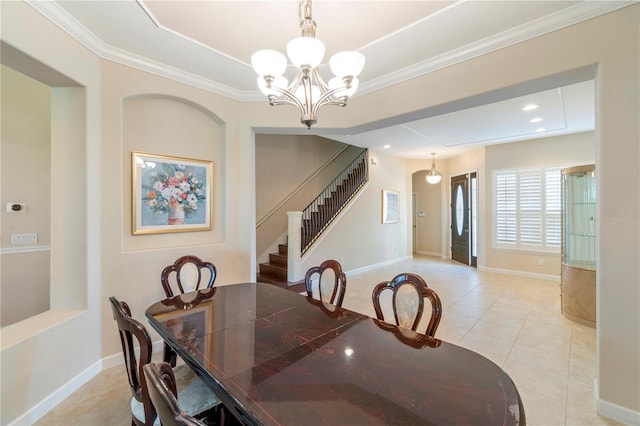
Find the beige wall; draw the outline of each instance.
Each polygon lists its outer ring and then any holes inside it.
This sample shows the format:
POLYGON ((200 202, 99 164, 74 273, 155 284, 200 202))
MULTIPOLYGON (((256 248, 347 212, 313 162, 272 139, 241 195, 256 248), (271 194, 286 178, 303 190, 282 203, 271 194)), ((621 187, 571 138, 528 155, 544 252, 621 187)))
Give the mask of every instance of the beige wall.
MULTIPOLYGON (((415 253, 442 257, 447 255, 442 252, 442 230, 446 221, 446 213, 444 216, 442 197, 444 191, 448 184, 448 180, 444 178, 437 184, 429 184, 426 180, 426 176, 430 170, 422 170, 412 174, 412 191, 416 196, 416 217, 413 218, 416 228, 415 253), (419 216, 418 212, 424 212, 424 216, 419 216)), ((443 161, 436 162, 436 169, 440 174, 444 173, 443 166, 443 161)))
POLYGON ((346 144, 316 136, 288 135, 266 135, 256 135, 255 148, 256 163, 255 168, 256 190, 256 217, 259 222, 280 202, 294 191, 322 165, 343 149, 346 144))
POLYGON ((6 66, 2 66, 0 73, 2 98, 1 113, 2 128, 1 143, 1 195, 0 199, 1 231, 0 285, 1 315, 0 326, 6 326, 48 310, 50 303, 49 281, 50 269, 50 218, 51 108, 51 88, 6 66), (15 245, 11 243, 11 234, 37 233, 37 243, 15 245), (7 213, 5 206, 11 202, 25 203, 27 209, 22 213, 7 213))
MULTIPOLYGON (((373 93, 364 99, 353 98, 349 106, 364 114, 365 109, 358 108, 357 101, 382 105, 398 114, 450 101, 547 77, 596 64, 596 153, 598 192, 599 235, 597 268, 598 330, 599 347, 597 357, 598 372, 596 390, 598 412, 637 423, 640 409, 640 336, 639 330, 640 272, 637 266, 640 248, 640 173, 637 166, 640 156, 638 117, 640 113, 639 87, 640 41, 639 26, 640 6, 636 5, 443 69, 394 87, 373 93), (411 96, 419 89, 421 93, 430 93, 427 98, 411 96)), ((366 110, 372 120, 377 118, 378 111, 366 110)))
POLYGON ((479 260, 480 265, 489 269, 520 271, 556 278, 560 276, 560 254, 532 253, 507 251, 493 248, 493 218, 491 214, 493 203, 493 195, 492 184, 493 172, 497 170, 548 167, 564 167, 583 164, 593 164, 595 160, 595 132, 586 132, 567 136, 554 137, 486 147, 486 158, 484 171, 479 184, 483 186, 485 197, 481 200, 485 202, 481 221, 485 231, 484 238, 480 239, 483 255, 479 260), (544 264, 540 266, 540 258, 544 264))
MULTIPOLYGON (((87 50, 23 2, 2 2, 2 39, 77 81, 86 88, 83 119, 86 152, 85 187, 79 198, 84 205, 81 228, 70 231, 83 243, 84 257, 71 257, 87 271, 84 277, 86 308, 55 321, 2 328, 2 424, 9 423, 26 413, 25 420, 45 409, 108 364, 119 361, 119 346, 106 297, 115 295, 133 304, 135 317, 143 317, 145 307, 162 296, 157 271, 186 251, 209 258, 222 267, 219 284, 250 280, 255 272, 255 232, 254 127, 290 127, 291 109, 269 107, 266 102, 239 102, 140 71, 95 58, 87 50), (158 247, 127 248, 129 217, 123 203, 127 203, 127 146, 123 140, 123 100, 135 96, 152 94, 183 100, 213 114, 225 131, 220 161, 226 165, 221 188, 223 224, 219 241, 202 241, 197 233, 157 236, 158 247)), ((370 94, 354 98, 347 109, 322 110, 320 126, 335 127, 355 125, 416 110, 595 64, 597 118, 596 145, 599 202, 597 406, 602 413, 634 420, 640 411, 640 372, 639 293, 640 217, 639 130, 640 102, 638 98, 640 4, 466 61, 370 94)), ((360 197, 357 209, 334 227, 333 241, 313 254, 318 259, 343 256, 346 269, 352 270, 410 255, 411 174, 425 166, 380 154, 369 185, 360 197), (400 190, 403 209, 400 224, 380 225, 380 192, 381 188, 400 190), (375 237, 373 243, 362 236, 375 237)))
POLYGON ((256 254, 258 263, 267 262, 270 254, 278 251, 278 244, 287 243, 288 218, 287 211, 301 211, 354 159, 354 154, 361 150, 341 143, 316 136, 298 135, 264 135, 257 134, 255 142, 255 153, 256 163, 255 172, 256 214, 257 223, 256 232, 256 254))
POLYGON ((302 271, 306 271, 309 267, 320 264, 324 259, 334 259, 339 261, 345 271, 352 271, 372 265, 395 261, 411 255, 409 232, 411 227, 411 177, 407 170, 406 160, 373 151, 369 155, 376 158, 378 164, 369 166, 369 182, 359 193, 354 203, 350 204, 338 220, 330 225, 329 230, 321 238, 302 258, 302 271), (382 189, 399 191, 400 218, 398 223, 382 224, 382 189))
POLYGON ((1 26, 2 40, 37 61, 76 81, 80 87, 71 88, 57 87, 51 90, 51 211, 51 310, 4 328, 0 331, 2 396, 0 423, 7 424, 24 415, 21 422, 27 424, 43 410, 56 404, 65 394, 59 390, 79 385, 100 370, 101 348, 100 340, 101 330, 99 292, 100 255, 99 246, 100 211, 99 160, 95 148, 99 146, 98 123, 100 61, 24 2, 2 2, 1 26))
MULTIPOLYGON (((102 336, 102 357, 116 354, 121 350, 107 301, 111 295, 130 303, 134 317, 143 318, 146 307, 165 296, 158 280, 161 270, 181 255, 192 254, 211 261, 217 266, 216 285, 252 281, 250 247, 251 238, 242 235, 255 215, 253 203, 248 203, 253 173, 248 153, 239 158, 243 145, 249 145, 249 134, 241 135, 233 102, 185 85, 107 61, 102 63, 101 159, 104 166, 121 172, 116 180, 106 179, 102 181, 102 201, 101 257, 102 261, 101 290, 103 332, 102 336), (210 231, 143 235, 131 235, 131 150, 209 160, 215 163, 215 181, 213 195, 214 229, 210 231)), ((153 339, 158 340, 157 334, 150 329, 153 339)))

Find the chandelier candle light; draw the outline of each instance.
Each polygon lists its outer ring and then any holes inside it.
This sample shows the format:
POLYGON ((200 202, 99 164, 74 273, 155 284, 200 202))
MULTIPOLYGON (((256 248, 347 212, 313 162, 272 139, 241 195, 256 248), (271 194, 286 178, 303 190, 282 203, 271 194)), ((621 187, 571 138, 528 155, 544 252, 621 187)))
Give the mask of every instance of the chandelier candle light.
POLYGON ((320 107, 326 105, 346 106, 347 101, 357 90, 359 82, 357 78, 364 66, 365 58, 361 53, 353 51, 345 51, 337 53, 331 57, 329 63, 331 70, 335 76, 327 84, 320 75, 318 68, 325 54, 325 46, 321 41, 315 38, 316 24, 312 19, 311 0, 300 0, 299 9, 301 36, 290 41, 287 46, 287 52, 290 62, 298 68, 290 85, 283 75, 287 67, 287 59, 282 53, 272 50, 259 50, 252 55, 251 64, 258 75, 257 83, 262 93, 266 95, 271 105, 296 105, 301 113, 301 123, 309 128, 317 122, 317 112, 320 107))

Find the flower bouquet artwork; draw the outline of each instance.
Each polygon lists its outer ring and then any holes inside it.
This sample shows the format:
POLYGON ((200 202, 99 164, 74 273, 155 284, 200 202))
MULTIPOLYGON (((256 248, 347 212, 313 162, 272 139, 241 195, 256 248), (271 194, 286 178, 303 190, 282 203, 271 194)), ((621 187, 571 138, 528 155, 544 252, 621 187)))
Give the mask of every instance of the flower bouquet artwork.
POLYGON ((132 152, 133 200, 134 213, 133 234, 141 234, 207 230, 211 229, 211 194, 213 162, 178 157, 132 152))

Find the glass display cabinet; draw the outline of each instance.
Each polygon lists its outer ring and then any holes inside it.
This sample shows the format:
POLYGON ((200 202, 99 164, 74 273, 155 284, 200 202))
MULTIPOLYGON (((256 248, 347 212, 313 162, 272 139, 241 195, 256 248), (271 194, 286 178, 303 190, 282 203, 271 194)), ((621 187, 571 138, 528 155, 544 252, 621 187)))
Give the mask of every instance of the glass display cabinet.
POLYGON ((596 312, 596 228, 595 224, 596 210, 596 195, 595 164, 562 169, 562 238, 561 303, 563 315, 569 319, 595 328, 596 312))

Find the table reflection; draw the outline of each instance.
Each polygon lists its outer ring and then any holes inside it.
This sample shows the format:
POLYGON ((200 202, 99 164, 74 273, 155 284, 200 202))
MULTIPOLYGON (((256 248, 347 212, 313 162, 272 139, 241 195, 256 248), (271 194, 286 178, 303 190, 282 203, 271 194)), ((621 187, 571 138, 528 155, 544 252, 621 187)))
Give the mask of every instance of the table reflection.
POLYGON ((185 361, 218 395, 233 415, 245 423, 284 425, 289 424, 480 424, 525 425, 524 409, 515 385, 502 369, 486 358, 470 350, 408 330, 268 284, 247 283, 219 287, 171 300, 159 302, 149 307, 146 314, 151 324, 185 361))

